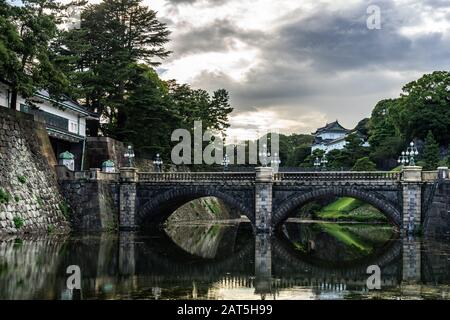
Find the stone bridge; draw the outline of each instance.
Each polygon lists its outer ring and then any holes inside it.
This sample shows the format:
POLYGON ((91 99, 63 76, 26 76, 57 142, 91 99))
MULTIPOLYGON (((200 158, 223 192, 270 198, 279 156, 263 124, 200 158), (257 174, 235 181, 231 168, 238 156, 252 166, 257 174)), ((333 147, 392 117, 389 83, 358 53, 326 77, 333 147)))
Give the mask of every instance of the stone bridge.
POLYGON ((423 221, 422 212, 426 210, 432 195, 433 187, 439 179, 446 179, 448 175, 448 168, 441 168, 437 171, 422 171, 422 167, 405 167, 402 172, 302 172, 274 173, 270 167, 259 167, 253 172, 213 172, 142 173, 133 168, 121 168, 116 177, 119 184, 120 228, 131 229, 149 224, 160 223, 167 219, 175 209, 192 200, 207 196, 213 196, 221 199, 233 209, 237 209, 251 221, 255 231, 268 232, 278 227, 299 208, 310 201, 331 196, 347 196, 362 200, 372 205, 385 214, 389 221, 403 231, 414 233, 420 229, 423 221))
MULTIPOLYGON (((106 173, 96 169, 74 173, 57 166, 60 181, 72 181, 68 188, 71 193, 75 181, 97 181, 110 185, 118 212, 119 228, 124 229, 134 229, 163 222, 180 206, 192 200, 208 196, 213 196, 221 199, 232 209, 237 210, 248 217, 255 231, 268 232, 280 226, 302 206, 311 201, 332 196, 346 196, 359 199, 372 205, 385 214, 389 221, 403 231, 411 233, 420 230, 424 221, 423 213, 427 211, 434 195, 433 191, 438 182, 448 178, 448 168, 440 168, 436 171, 422 171, 422 167, 406 167, 400 172, 335 172, 331 171, 274 173, 271 167, 260 167, 251 172, 187 172, 153 173, 139 172, 134 168, 121 168, 119 173, 106 173)), ((82 198, 77 202, 89 201, 82 198)))

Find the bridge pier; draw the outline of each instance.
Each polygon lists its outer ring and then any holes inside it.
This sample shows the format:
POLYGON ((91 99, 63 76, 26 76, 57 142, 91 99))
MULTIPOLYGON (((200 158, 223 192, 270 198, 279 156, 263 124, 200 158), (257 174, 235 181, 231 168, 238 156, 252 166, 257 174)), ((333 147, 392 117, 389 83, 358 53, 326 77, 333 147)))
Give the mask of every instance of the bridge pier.
POLYGON ((134 234, 130 232, 121 232, 119 235, 119 255, 118 260, 119 268, 118 268, 121 276, 131 276, 135 274, 135 243, 134 234))
POLYGON ((264 298, 266 294, 272 294, 272 276, 271 269, 272 265, 271 252, 271 237, 269 233, 260 233, 255 236, 255 282, 254 286, 255 288, 255 294, 261 294, 264 298))
POLYGON ((403 274, 402 279, 405 284, 411 284, 420 282, 421 278, 421 244, 419 240, 412 237, 408 237, 403 240, 403 268, 402 272, 403 274))
POLYGON ((422 167, 408 166, 403 169, 402 189, 403 201, 403 223, 402 232, 410 234, 416 233, 420 230, 421 222, 422 196, 422 167))
POLYGON ((255 227, 257 232, 271 232, 272 228, 271 217, 272 219, 272 197, 273 175, 273 169, 270 167, 256 167, 255 186, 255 227))
POLYGON ((136 210, 136 198, 137 192, 136 188, 138 177, 136 168, 125 167, 127 168, 120 168, 120 181, 119 216, 119 229, 126 230, 131 230, 136 228, 135 220, 136 210))

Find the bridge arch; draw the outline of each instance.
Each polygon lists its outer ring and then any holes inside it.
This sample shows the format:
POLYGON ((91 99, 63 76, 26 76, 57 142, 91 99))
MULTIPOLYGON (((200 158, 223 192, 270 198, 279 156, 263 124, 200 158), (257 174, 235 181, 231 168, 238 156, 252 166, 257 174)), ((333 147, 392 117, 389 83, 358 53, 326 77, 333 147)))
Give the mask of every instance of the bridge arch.
POLYGON ((292 195, 282 202, 280 206, 273 211, 272 226, 277 227, 287 219, 294 210, 313 200, 328 196, 351 197, 358 199, 370 204, 381 211, 388 219, 393 224, 397 227, 400 228, 402 224, 402 216, 400 210, 381 194, 379 192, 366 190, 357 187, 347 186, 334 186, 332 187, 318 188, 308 192, 299 192, 292 195))
POLYGON ((241 201, 232 195, 213 186, 197 186, 179 186, 163 192, 153 197, 141 206, 139 208, 136 215, 136 222, 138 226, 144 226, 148 221, 157 222, 163 222, 177 209, 190 201, 204 197, 215 197, 220 199, 232 209, 235 208, 248 217, 253 224, 254 220, 254 215, 252 210, 241 201))

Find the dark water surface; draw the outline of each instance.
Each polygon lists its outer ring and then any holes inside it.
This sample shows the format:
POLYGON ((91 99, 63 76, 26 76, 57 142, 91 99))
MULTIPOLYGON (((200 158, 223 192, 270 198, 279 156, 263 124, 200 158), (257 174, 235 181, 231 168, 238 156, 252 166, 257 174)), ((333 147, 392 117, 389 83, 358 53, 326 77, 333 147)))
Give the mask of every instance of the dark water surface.
POLYGON ((250 225, 246 223, 216 224, 205 224, 193 225, 172 225, 163 230, 151 230, 139 233, 99 234, 60 236, 54 235, 4 239, 0 241, 0 299, 360 299, 373 298, 396 299, 450 299, 450 240, 410 238, 403 239, 388 225, 374 225, 323 223, 287 223, 280 232, 270 237, 266 235, 253 235, 250 225), (79 266, 81 273, 81 290, 71 290, 67 288, 67 268, 72 265, 79 266), (381 290, 368 290, 367 285, 367 266, 380 266, 381 290))

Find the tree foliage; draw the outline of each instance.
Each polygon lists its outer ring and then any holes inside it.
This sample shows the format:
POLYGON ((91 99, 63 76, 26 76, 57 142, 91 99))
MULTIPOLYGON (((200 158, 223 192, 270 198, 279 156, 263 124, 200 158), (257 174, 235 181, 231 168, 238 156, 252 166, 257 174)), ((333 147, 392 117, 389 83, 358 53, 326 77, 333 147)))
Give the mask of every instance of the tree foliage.
MULTIPOLYGON (((107 125, 101 128, 104 133, 120 139, 126 139, 123 134, 126 124, 126 100, 128 96, 127 88, 135 74, 135 63, 145 63, 151 66, 158 65, 162 59, 168 56, 170 52, 163 47, 169 40, 169 32, 165 24, 159 21, 156 16, 156 12, 142 4, 142 0, 104 0, 100 3, 87 5, 82 11, 80 28, 74 28, 64 32, 60 40, 59 53, 59 60, 65 62, 65 70, 70 78, 74 97, 83 102, 90 110, 99 114, 106 120, 107 125)), ((98 122, 92 122, 89 127, 91 135, 98 135, 98 122)))
POLYGON ((369 159, 369 157, 365 157, 358 159, 355 164, 352 168, 353 171, 375 171, 376 169, 376 164, 369 159))
MULTIPOLYGON (((372 113, 369 123, 370 158, 382 169, 390 169, 396 165, 396 160, 402 150, 406 149, 407 145, 410 141, 415 141, 420 148, 430 131, 439 146, 447 146, 450 141, 450 73, 446 71, 437 71, 430 74, 425 74, 419 79, 405 85, 399 98, 383 100, 376 105, 372 113)), ((428 153, 420 149, 421 154, 428 153)), ((435 160, 431 161, 434 166, 435 160)))
POLYGON ((22 6, 13 6, 4 0, 0 0, 0 75, 11 84, 11 108, 16 108, 18 94, 30 99, 37 90, 47 89, 54 98, 58 98, 66 88, 68 83, 64 75, 53 60, 54 54, 51 49, 51 45, 58 35, 57 22, 54 12, 58 5, 52 0, 22 0, 22 6))
POLYGON ((440 145, 448 145, 450 141, 450 73, 446 71, 437 71, 430 74, 426 74, 419 79, 411 82, 404 86, 400 101, 397 107, 397 115, 396 124, 401 134, 409 140, 416 139, 424 140, 427 136, 430 130, 440 145))
POLYGON ((440 158, 439 157, 439 146, 434 137, 431 131, 429 131, 426 137, 425 142, 424 150, 422 158, 422 162, 423 160, 425 165, 423 170, 436 170, 439 163, 440 158))

